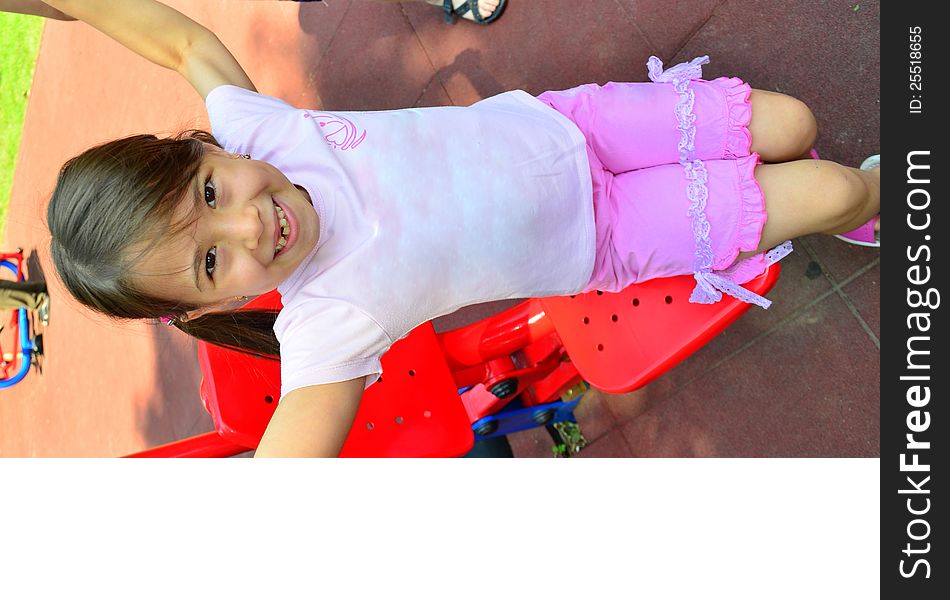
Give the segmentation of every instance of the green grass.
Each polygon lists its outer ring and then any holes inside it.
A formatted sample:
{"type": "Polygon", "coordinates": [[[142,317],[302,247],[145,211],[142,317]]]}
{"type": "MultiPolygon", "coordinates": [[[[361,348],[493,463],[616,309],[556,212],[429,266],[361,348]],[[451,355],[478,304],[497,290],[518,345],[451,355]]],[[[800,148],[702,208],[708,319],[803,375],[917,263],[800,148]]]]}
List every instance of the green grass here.
{"type": "Polygon", "coordinates": [[[0,234],[3,229],[12,186],[14,172],[24,118],[43,26],[43,18],[0,12],[0,234]]]}

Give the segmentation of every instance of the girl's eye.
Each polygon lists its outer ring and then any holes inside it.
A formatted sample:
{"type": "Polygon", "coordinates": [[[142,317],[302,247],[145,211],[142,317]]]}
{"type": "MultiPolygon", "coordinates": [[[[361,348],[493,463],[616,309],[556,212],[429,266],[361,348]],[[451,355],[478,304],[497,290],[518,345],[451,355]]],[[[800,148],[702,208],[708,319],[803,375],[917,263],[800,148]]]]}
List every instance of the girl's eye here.
{"type": "Polygon", "coordinates": [[[215,269],[216,263],[216,248],[211,248],[207,253],[205,259],[205,264],[206,272],[209,278],[213,279],[213,274],[215,269]]]}
{"type": "Polygon", "coordinates": [[[204,189],[204,200],[211,208],[215,208],[216,204],[216,194],[214,186],[210,179],[205,182],[204,189]]]}

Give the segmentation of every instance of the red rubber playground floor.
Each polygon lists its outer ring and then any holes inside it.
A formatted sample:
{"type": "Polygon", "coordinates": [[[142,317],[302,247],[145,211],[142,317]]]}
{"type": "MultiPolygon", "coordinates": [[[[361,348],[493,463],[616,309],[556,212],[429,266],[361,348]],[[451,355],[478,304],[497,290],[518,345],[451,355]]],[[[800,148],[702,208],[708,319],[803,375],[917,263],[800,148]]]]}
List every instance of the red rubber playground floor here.
{"type": "MultiPolygon", "coordinates": [[[[358,0],[331,0],[330,5],[230,0],[174,1],[170,3],[213,29],[236,55],[260,90],[297,105],[342,110],[373,110],[432,105],[464,105],[507,89],[522,88],[532,93],[609,80],[646,80],[646,58],[655,53],[668,65],[709,53],[705,76],[738,75],[757,88],[793,94],[813,108],[819,123],[818,147],[824,158],[854,165],[879,149],[879,2],[776,2],[765,0],[579,0],[572,2],[511,0],[504,16],[493,25],[443,24],[439,10],[419,3],[390,4],[358,0]]],[[[48,280],[52,296],[51,321],[45,333],[46,355],[42,373],[33,371],[19,385],[0,391],[0,456],[119,456],[212,429],[198,398],[199,373],[193,343],[175,330],[149,324],[116,324],[90,314],[68,298],[51,268],[43,214],[60,164],[94,143],[133,133],[167,133],[207,124],[202,102],[177,75],[152,66],[83,24],[51,21],[46,25],[24,129],[2,248],[22,246],[31,257],[29,276],[48,280]]],[[[700,351],[651,385],[626,395],[589,394],[576,413],[589,445],[579,456],[648,456],[879,457],[880,252],[813,235],[797,241],[795,253],[785,260],[769,312],[755,308],[700,351]]],[[[510,436],[516,456],[551,456],[551,442],[542,428],[510,436]]],[[[437,329],[453,328],[509,306],[510,302],[469,308],[436,321],[437,329]]]]}

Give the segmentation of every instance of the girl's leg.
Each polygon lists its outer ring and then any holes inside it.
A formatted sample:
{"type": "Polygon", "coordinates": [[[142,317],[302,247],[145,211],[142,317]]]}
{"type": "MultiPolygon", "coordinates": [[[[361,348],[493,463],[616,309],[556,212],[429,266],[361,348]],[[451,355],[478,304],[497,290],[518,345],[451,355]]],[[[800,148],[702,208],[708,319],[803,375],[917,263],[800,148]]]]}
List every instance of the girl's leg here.
{"type": "MultiPolygon", "coordinates": [[[[671,84],[610,82],[603,86],[589,84],[561,92],[545,92],[538,97],[575,122],[587,139],[592,150],[606,170],[616,174],[649,167],[680,162],[679,145],[684,139],[677,117],[677,105],[682,100],[671,84]]],[[[695,131],[690,157],[704,160],[737,159],[757,152],[764,162],[782,162],[808,157],[818,132],[814,115],[804,103],[785,94],[752,89],[737,78],[721,78],[714,81],[693,81],[690,86],[694,96],[693,110],[695,131]]]]}
{"type": "Polygon", "coordinates": [[[835,234],[851,230],[863,224],[880,212],[880,170],[865,171],[822,160],[800,160],[779,164],[757,165],[754,175],[763,193],[765,208],[768,215],[757,250],[740,254],[740,259],[769,249],[786,240],[813,233],[835,234]]]}
{"type": "MultiPolygon", "coordinates": [[[[790,96],[761,90],[753,90],[750,96],[752,107],[752,116],[749,128],[752,139],[752,151],[759,153],[762,160],[769,163],[774,163],[811,158],[810,154],[817,134],[817,127],[814,115],[804,103],[790,96]]],[[[851,169],[874,186],[876,191],[879,186],[879,170],[875,170],[873,175],[851,169]]],[[[862,225],[880,211],[875,211],[849,229],[834,231],[820,230],[829,233],[841,233],[862,225]]],[[[875,230],[880,231],[880,221],[875,224],[875,230]]],[[[879,198],[875,204],[879,206],[879,198]]]]}
{"type": "MultiPolygon", "coordinates": [[[[588,290],[619,291],[628,285],[652,279],[693,273],[703,253],[697,250],[697,236],[706,226],[696,227],[690,211],[689,183],[680,164],[670,164],[636,170],[595,180],[594,193],[595,223],[597,230],[597,249],[594,270],[588,290]]],[[[755,180],[755,170],[760,167],[756,155],[733,160],[713,160],[705,162],[707,194],[704,215],[709,228],[705,240],[712,252],[712,269],[725,269],[735,261],[740,250],[756,250],[763,226],[767,219],[761,188],[755,180]]]]}
{"type": "MultiPolygon", "coordinates": [[[[684,136],[677,112],[682,99],[671,83],[623,83],[611,82],[604,85],[588,84],[564,91],[543,92],[538,98],[575,122],[587,140],[589,147],[604,169],[615,174],[668,164],[677,164],[681,159],[679,145],[688,139],[690,143],[689,157],[704,160],[730,160],[750,156],[750,132],[748,128],[753,108],[748,101],[752,89],[738,78],[721,78],[714,81],[693,81],[690,85],[693,96],[691,127],[695,127],[693,136],[684,136]]],[[[761,137],[770,139],[773,135],[763,120],[761,137]]]]}
{"type": "Polygon", "coordinates": [[[817,135],[817,127],[814,115],[804,103],[790,96],[778,93],[754,89],[750,95],[752,110],[751,120],[748,127],[752,138],[751,151],[759,154],[764,162],[784,162],[809,157],[817,135]]]}

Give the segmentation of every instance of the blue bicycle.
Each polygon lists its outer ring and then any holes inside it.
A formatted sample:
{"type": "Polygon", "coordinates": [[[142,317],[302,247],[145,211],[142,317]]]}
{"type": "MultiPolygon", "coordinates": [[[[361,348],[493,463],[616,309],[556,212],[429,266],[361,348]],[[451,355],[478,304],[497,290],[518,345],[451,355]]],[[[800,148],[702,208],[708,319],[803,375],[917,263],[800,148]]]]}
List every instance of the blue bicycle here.
{"type": "MultiPolygon", "coordinates": [[[[24,378],[32,367],[40,368],[39,360],[43,353],[42,334],[34,335],[35,329],[34,315],[28,309],[21,307],[12,310],[9,320],[0,320],[0,389],[13,386],[24,378]]],[[[23,266],[24,260],[22,249],[12,253],[0,253],[0,274],[6,275],[12,273],[14,281],[23,281],[23,266]]]]}

